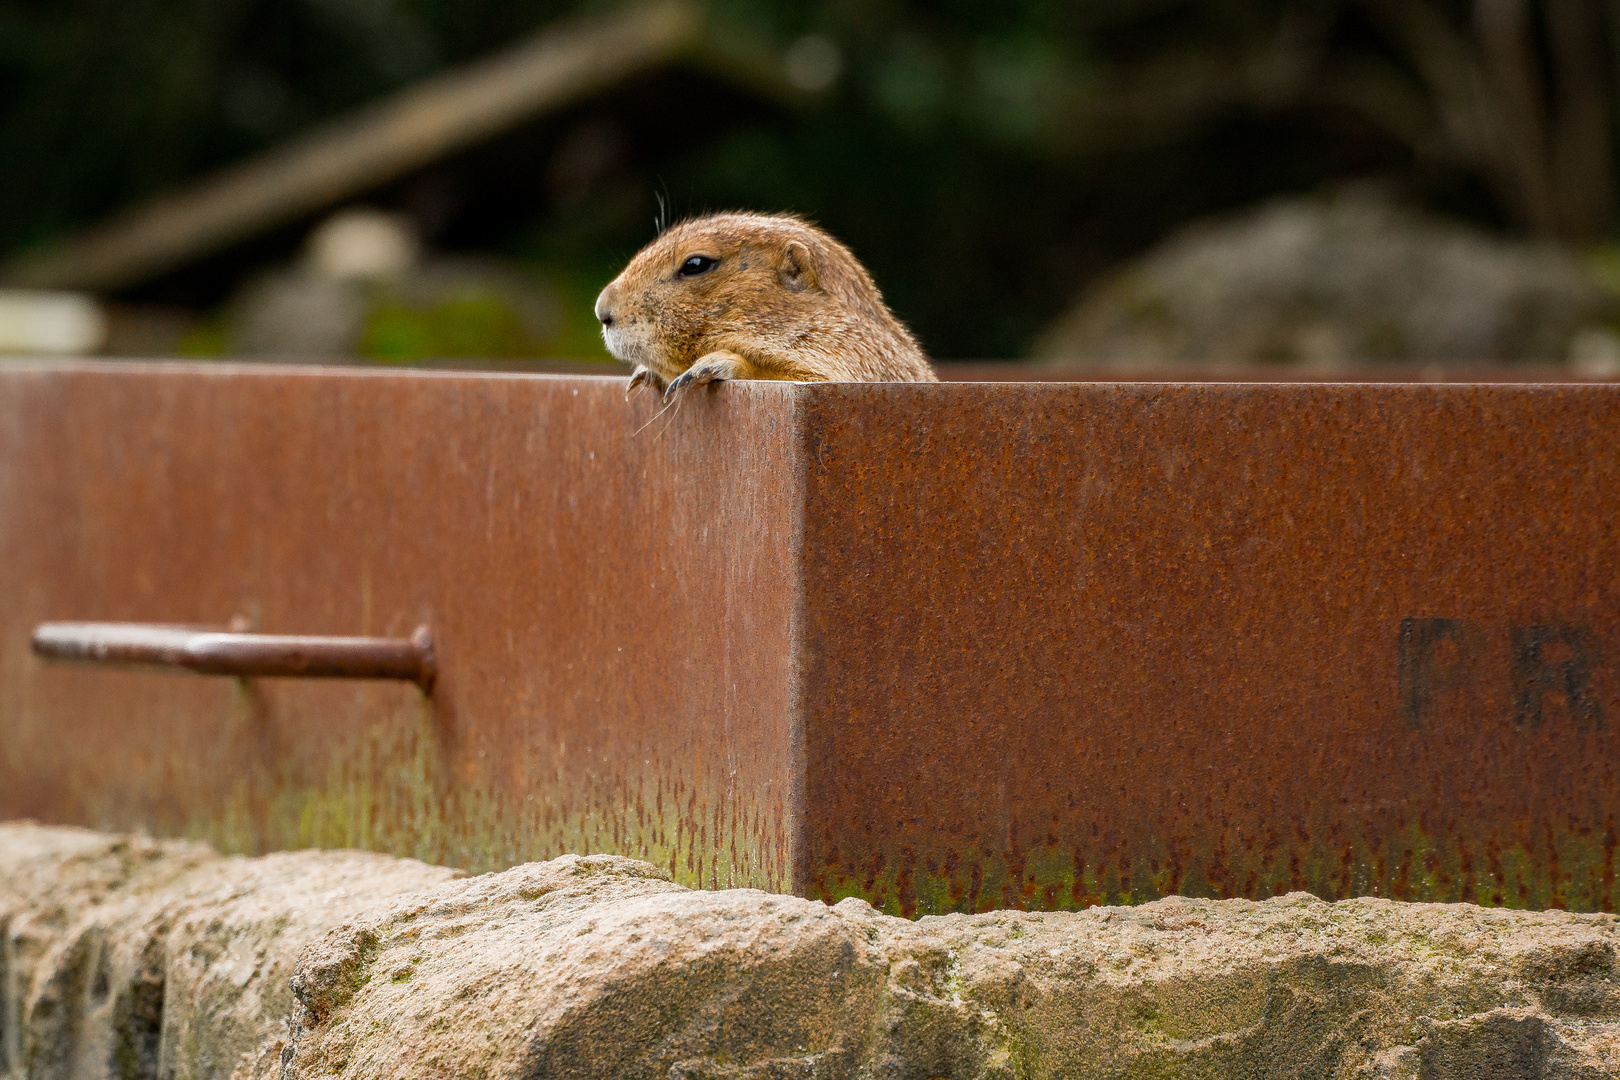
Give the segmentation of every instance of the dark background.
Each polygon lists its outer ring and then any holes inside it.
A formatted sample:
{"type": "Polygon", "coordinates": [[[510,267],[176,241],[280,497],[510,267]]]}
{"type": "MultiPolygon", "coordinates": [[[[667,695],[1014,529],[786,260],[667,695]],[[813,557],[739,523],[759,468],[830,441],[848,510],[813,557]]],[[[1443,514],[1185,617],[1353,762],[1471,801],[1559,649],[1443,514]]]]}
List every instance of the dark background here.
{"type": "MultiPolygon", "coordinates": [[[[713,6],[716,20],[767,51],[819,33],[840,47],[843,73],[832,89],[803,107],[781,105],[679,66],[647,76],[373,193],[370,201],[408,211],[436,249],[489,251],[540,264],[591,294],[652,234],[660,197],[679,215],[724,208],[800,211],[851,244],[936,357],[1016,357],[1086,283],[1188,220],[1279,193],[1320,191],[1351,180],[1379,178],[1417,205],[1503,231],[1589,248],[1612,238],[1616,56],[1620,56],[1620,10],[1596,0],[1443,2],[1199,0],[1104,0],[1082,3],[856,0],[818,5],[732,0],[713,6]]],[[[558,18],[609,6],[509,0],[2,0],[0,33],[0,252],[15,254],[190,180],[417,79],[520,39],[558,18]]],[[[125,299],[205,309],[220,302],[249,268],[293,251],[308,222],[131,291],[125,299]]]]}

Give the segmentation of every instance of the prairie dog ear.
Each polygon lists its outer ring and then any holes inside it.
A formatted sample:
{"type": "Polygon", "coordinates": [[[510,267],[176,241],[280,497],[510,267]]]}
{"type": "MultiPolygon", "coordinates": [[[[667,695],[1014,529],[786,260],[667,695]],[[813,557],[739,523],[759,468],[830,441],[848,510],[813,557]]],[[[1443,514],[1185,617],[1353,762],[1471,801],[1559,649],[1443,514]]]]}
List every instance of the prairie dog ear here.
{"type": "Polygon", "coordinates": [[[816,277],[809,249],[801,242],[794,240],[786,244],[783,252],[779,271],[783,285],[791,291],[798,292],[816,284],[816,277]]]}

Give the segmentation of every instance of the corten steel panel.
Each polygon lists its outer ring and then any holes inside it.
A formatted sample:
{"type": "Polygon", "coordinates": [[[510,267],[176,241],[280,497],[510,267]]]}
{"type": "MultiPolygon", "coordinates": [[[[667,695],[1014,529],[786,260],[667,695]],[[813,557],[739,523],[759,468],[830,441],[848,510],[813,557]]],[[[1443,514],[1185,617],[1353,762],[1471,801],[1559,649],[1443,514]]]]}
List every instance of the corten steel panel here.
{"type": "Polygon", "coordinates": [[[1620,681],[1620,391],[1613,387],[1254,385],[725,385],[659,417],[615,380],[76,365],[0,372],[0,813],[195,833],[243,850],[310,842],[362,844],[480,868],[587,847],[644,855],[703,885],[751,883],[828,898],[859,893],[894,911],[1071,905],[1181,893],[1262,896],[1287,888],[1519,905],[1612,906],[1620,681]],[[253,681],[47,668],[27,653],[28,630],[46,618],[221,623],[242,612],[266,632],[399,635],[430,622],[441,674],[431,708],[408,686],[253,681]]]}
{"type": "Polygon", "coordinates": [[[789,679],[791,399],[771,388],[737,387],[721,409],[684,410],[670,429],[623,402],[623,380],[84,364],[0,368],[0,815],[202,836],[234,851],[305,845],[364,846],[480,869],[572,851],[623,851],[671,868],[685,882],[787,889],[789,679]],[[406,636],[421,622],[432,625],[440,675],[431,706],[411,684],[230,679],[44,664],[28,652],[32,624],[52,619],[224,625],[239,613],[268,633],[406,636]]]}
{"type": "Polygon", "coordinates": [[[824,387],[799,399],[806,460],[801,704],[807,768],[801,887],[826,899],[853,893],[904,913],[1006,906],[1055,907],[1181,894],[1260,897],[1286,891],[1611,910],[1620,790],[1620,387],[1064,385],[926,388],[824,387]]]}

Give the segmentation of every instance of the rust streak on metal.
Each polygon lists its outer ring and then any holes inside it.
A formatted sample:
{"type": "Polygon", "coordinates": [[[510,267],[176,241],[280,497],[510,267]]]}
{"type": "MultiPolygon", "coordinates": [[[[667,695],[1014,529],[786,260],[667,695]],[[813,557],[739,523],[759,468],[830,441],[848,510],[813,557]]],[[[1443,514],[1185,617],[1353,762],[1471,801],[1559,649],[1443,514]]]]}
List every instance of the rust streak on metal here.
{"type": "Polygon", "coordinates": [[[253,677],[388,679],[415,682],[430,691],[435,673],[432,635],[426,626],[418,627],[409,638],[333,637],[260,634],[127,623],[43,623],[34,630],[32,649],[41,658],[89,663],[180,668],[202,674],[253,677]]]}

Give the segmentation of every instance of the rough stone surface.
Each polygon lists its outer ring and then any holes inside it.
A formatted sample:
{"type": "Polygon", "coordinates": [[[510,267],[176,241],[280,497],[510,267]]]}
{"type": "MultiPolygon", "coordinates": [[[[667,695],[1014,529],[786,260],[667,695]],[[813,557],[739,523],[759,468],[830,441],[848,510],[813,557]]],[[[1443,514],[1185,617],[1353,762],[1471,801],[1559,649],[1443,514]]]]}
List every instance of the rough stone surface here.
{"type": "Polygon", "coordinates": [[[254,859],[222,858],[205,845],[19,824],[0,825],[0,1077],[59,1079],[275,1076],[298,1006],[288,985],[301,950],[355,912],[450,881],[456,871],[360,852],[298,852],[254,859]]]}
{"type": "Polygon", "coordinates": [[[1193,224],[1089,292],[1048,330],[1035,349],[1040,356],[1098,366],[1284,363],[1330,370],[1377,362],[1573,362],[1585,375],[1612,376],[1620,369],[1620,340],[1615,334],[1620,298],[1594,269],[1557,246],[1510,241],[1401,207],[1370,189],[1352,189],[1332,199],[1281,199],[1232,218],[1193,224]]]}
{"type": "Polygon", "coordinates": [[[690,892],[646,864],[611,856],[570,857],[463,880],[425,865],[351,853],[299,852],[253,860],[223,859],[198,846],[16,825],[0,827],[1,1065],[12,1076],[656,1077],[767,1080],[851,1077],[1173,1077],[1568,1078],[1620,1075],[1620,1001],[1614,916],[1522,912],[1365,899],[1329,904],[1300,893],[1265,902],[1169,899],[1135,908],[892,919],[853,899],[834,906],[749,890],[690,892]]]}

